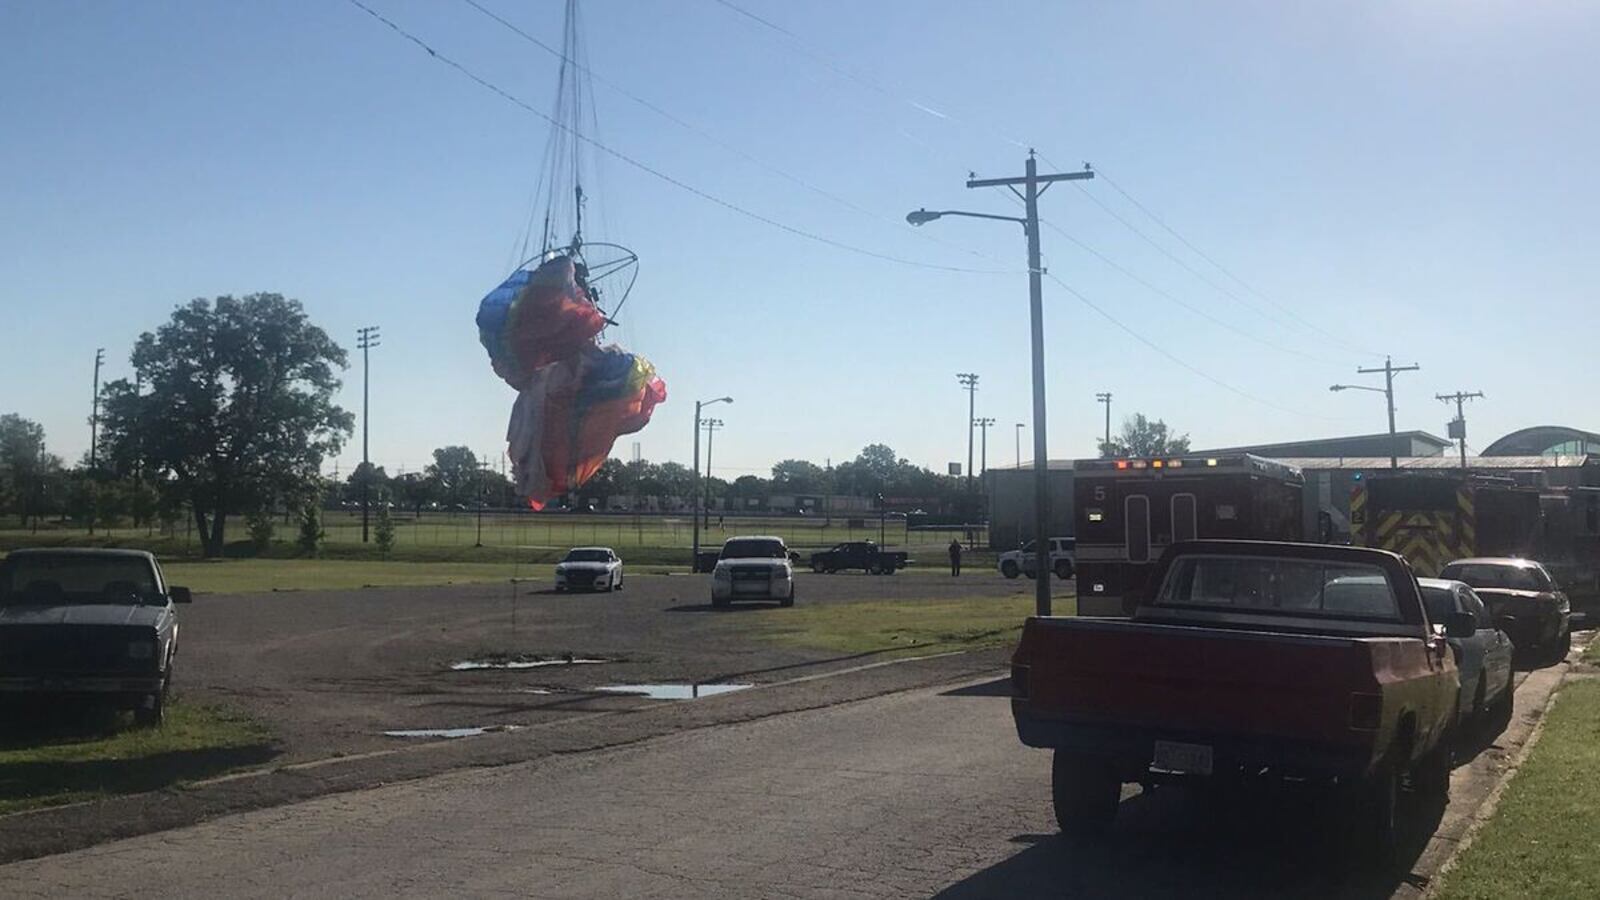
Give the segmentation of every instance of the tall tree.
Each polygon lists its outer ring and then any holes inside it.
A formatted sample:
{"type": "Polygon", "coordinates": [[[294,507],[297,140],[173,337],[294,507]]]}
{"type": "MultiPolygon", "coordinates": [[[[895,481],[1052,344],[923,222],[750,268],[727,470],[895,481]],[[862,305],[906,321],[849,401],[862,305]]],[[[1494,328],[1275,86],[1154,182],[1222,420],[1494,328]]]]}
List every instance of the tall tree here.
{"type": "Polygon", "coordinates": [[[476,500],[481,486],[481,475],[479,471],[479,460],[468,447],[456,445],[438,448],[433,451],[434,462],[427,467],[427,475],[436,480],[445,501],[451,504],[470,504],[476,500]]]}
{"type": "Polygon", "coordinates": [[[228,514],[254,509],[276,497],[301,496],[317,482],[324,457],[337,452],[353,429],[353,416],[332,402],[340,383],[337,372],[347,366],[346,353],[320,328],[310,323],[300,303],[276,293],[194,300],[175,310],[167,323],[139,337],[131,358],[144,390],[123,379],[104,386],[102,401],[102,426],[109,456],[116,461],[137,460],[147,476],[170,477],[190,504],[206,556],[222,554],[228,514]]]}
{"type": "Polygon", "coordinates": [[[772,485],[775,490],[797,494],[808,494],[823,493],[827,491],[828,474],[826,470],[812,462],[795,459],[784,459],[772,467],[772,485]]]}
{"type": "Polygon", "coordinates": [[[61,460],[45,451],[45,432],[41,425],[19,415],[8,413],[0,416],[0,509],[17,514],[25,528],[30,514],[37,516],[41,513],[42,494],[46,481],[61,468],[61,460]]]}
{"type": "Polygon", "coordinates": [[[1187,453],[1190,448],[1189,435],[1176,435],[1163,420],[1152,421],[1140,412],[1124,420],[1120,434],[1108,444],[1101,442],[1101,457],[1106,458],[1122,456],[1149,457],[1187,453]]]}

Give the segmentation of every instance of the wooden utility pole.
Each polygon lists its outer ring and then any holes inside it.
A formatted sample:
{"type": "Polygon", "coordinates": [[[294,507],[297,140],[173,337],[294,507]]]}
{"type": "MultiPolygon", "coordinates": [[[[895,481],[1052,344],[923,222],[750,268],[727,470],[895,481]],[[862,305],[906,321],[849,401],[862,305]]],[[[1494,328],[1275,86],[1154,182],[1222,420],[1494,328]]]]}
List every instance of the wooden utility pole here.
{"type": "Polygon", "coordinates": [[[1457,410],[1457,418],[1449,424],[1449,436],[1459,440],[1461,469],[1466,470],[1466,425],[1464,415],[1464,402],[1471,399],[1482,398],[1486,396],[1481,392],[1463,392],[1459,391],[1452,394],[1442,394],[1436,395],[1436,399],[1446,403],[1454,402],[1457,410]]]}

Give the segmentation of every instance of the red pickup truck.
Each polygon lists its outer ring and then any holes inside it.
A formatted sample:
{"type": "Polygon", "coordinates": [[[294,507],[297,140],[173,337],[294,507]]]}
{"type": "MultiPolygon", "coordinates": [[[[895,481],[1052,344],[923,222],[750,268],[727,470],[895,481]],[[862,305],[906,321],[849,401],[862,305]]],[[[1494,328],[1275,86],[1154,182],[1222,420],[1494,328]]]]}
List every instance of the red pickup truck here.
{"type": "Polygon", "coordinates": [[[1358,832],[1381,854],[1394,849],[1396,793],[1403,775],[1417,791],[1437,797],[1447,795],[1459,675],[1444,638],[1466,622],[1429,624],[1416,579],[1403,557],[1386,551],[1322,545],[1239,541],[1193,541],[1174,544],[1164,553],[1131,620],[1066,617],[1028,618],[1012,666],[1013,714],[1023,744],[1054,750],[1052,801],[1063,831],[1092,834],[1109,828],[1117,812],[1122,784],[1206,779],[1224,785],[1266,777],[1321,781],[1340,788],[1363,823],[1358,832]]]}

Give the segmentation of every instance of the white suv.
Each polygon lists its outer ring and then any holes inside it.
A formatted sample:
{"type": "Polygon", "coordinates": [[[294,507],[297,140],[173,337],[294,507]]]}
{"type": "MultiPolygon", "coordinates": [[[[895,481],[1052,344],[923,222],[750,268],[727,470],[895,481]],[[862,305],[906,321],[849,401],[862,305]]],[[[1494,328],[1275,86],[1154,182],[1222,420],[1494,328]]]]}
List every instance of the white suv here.
{"type": "Polygon", "coordinates": [[[725,608],[735,600],[776,600],[784,607],[792,606],[795,598],[793,559],[783,539],[772,536],[739,536],[725,542],[712,573],[712,606],[725,608]]]}
{"type": "MultiPolygon", "coordinates": [[[[997,561],[1000,573],[1011,580],[1025,574],[1030,578],[1035,577],[1036,565],[1035,542],[1029,541],[1021,548],[1000,554],[997,561]]],[[[1050,554],[1051,570],[1055,577],[1064,580],[1073,577],[1075,569],[1075,538],[1071,537],[1050,538],[1050,554]]]]}

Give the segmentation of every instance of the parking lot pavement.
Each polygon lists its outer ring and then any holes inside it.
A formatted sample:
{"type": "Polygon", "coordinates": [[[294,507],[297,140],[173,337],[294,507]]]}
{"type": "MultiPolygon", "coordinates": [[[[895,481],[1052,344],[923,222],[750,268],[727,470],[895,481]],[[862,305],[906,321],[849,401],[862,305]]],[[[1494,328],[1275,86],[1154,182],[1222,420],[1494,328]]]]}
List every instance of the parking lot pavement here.
{"type": "MultiPolygon", "coordinates": [[[[710,608],[708,575],[653,576],[633,571],[623,592],[555,595],[546,581],[447,587],[202,596],[183,612],[183,641],[175,683],[181,699],[219,700],[261,716],[281,739],[287,762],[393,746],[385,731],[539,724],[563,718],[636,706],[638,698],[597,694],[588,689],[603,685],[722,680],[765,683],[860,663],[844,655],[774,644],[753,635],[753,624],[784,612],[758,604],[721,612],[710,608]],[[524,656],[562,659],[569,654],[576,659],[603,659],[605,663],[452,671],[453,663],[524,656]]],[[[1007,581],[991,571],[962,578],[799,574],[799,605],[846,603],[875,599],[930,599],[979,596],[1005,597],[1031,590],[1031,581],[1007,581]]]]}
{"type": "MultiPolygon", "coordinates": [[[[698,897],[1305,896],[1380,897],[1422,884],[1413,873],[1374,874],[1349,867],[1315,793],[1211,796],[1179,789],[1127,790],[1115,832],[1105,841],[1073,844],[1056,835],[1049,809],[1049,756],[1017,745],[1001,679],[988,678],[954,687],[919,689],[831,707],[685,733],[623,748],[446,775],[218,819],[188,828],[0,867],[0,896],[342,896],[698,897]]],[[[1425,829],[1467,816],[1448,807],[1418,818],[1425,829]]],[[[1529,676],[1522,689],[1548,691],[1558,678],[1549,671],[1529,676]]],[[[1483,791],[1458,789],[1451,808],[1481,801],[1483,791]]]]}

